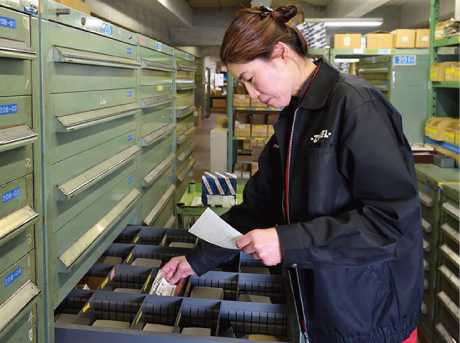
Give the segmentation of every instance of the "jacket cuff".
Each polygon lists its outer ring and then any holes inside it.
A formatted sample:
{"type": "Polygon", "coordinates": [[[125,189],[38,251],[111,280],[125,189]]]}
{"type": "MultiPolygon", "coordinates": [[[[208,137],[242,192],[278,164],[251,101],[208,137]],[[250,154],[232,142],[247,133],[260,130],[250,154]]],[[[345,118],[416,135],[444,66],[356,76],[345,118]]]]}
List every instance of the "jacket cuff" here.
{"type": "Polygon", "coordinates": [[[277,231],[279,239],[283,258],[282,265],[295,268],[304,264],[307,258],[307,246],[304,241],[305,239],[305,231],[298,225],[281,225],[275,227],[277,231]]]}

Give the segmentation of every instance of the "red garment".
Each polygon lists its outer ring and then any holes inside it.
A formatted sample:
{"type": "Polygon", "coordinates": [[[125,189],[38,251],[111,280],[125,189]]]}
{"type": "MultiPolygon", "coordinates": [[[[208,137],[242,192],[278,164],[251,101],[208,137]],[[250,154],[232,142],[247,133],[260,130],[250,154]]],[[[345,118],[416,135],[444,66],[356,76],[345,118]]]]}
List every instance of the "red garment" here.
{"type": "Polygon", "coordinates": [[[402,343],[416,343],[417,341],[417,327],[411,334],[409,338],[403,341],[402,343]]]}

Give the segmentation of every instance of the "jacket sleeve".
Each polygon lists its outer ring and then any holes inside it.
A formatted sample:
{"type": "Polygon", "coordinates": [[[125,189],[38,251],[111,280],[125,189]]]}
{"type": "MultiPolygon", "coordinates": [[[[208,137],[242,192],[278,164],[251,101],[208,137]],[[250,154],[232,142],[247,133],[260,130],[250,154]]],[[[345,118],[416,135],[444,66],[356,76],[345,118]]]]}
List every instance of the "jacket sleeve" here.
{"type": "Polygon", "coordinates": [[[338,170],[348,181],[354,205],[342,213],[332,216],[320,216],[308,222],[277,226],[277,231],[280,238],[284,265],[296,265],[306,268],[332,268],[337,266],[354,267],[398,258],[411,249],[421,248],[421,216],[414,165],[409,145],[403,134],[400,114],[387,101],[375,99],[363,103],[345,115],[337,148],[338,170]]]}
{"type": "MultiPolygon", "coordinates": [[[[281,207],[277,203],[280,198],[276,193],[279,187],[279,182],[274,182],[275,171],[272,165],[272,161],[277,155],[279,161],[279,153],[270,148],[277,142],[274,135],[266,145],[258,161],[259,165],[258,171],[248,181],[243,192],[243,202],[239,205],[233,206],[228,212],[220,217],[243,234],[244,234],[255,228],[265,228],[275,226],[276,211],[281,207]]],[[[217,266],[237,253],[238,251],[219,247],[204,241],[201,241],[197,248],[185,256],[187,260],[195,272],[200,275],[217,266]]],[[[275,164],[275,168],[279,167],[279,162],[275,164]]]]}

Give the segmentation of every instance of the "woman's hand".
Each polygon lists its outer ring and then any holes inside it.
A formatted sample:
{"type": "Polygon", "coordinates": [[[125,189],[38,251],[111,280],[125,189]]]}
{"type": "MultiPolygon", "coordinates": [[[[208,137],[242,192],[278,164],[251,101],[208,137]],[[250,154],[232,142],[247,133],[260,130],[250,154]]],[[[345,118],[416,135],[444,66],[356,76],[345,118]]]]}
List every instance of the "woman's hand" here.
{"type": "Polygon", "coordinates": [[[176,284],[180,279],[184,279],[191,275],[195,275],[196,274],[184,256],[179,256],[173,258],[167,263],[163,266],[162,270],[162,274],[165,279],[171,284],[176,284]]]}
{"type": "Polygon", "coordinates": [[[238,239],[236,244],[238,248],[242,249],[246,254],[250,254],[254,259],[261,260],[266,266],[272,266],[282,262],[282,253],[278,235],[275,228],[271,228],[267,229],[255,229],[238,239]]]}

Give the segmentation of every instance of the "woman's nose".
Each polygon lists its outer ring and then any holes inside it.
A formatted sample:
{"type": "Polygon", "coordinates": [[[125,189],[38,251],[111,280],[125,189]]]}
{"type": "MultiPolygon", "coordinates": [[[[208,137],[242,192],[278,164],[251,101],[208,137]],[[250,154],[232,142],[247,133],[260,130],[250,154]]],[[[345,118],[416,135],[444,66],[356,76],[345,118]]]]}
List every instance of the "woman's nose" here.
{"type": "Polygon", "coordinates": [[[259,97],[260,93],[260,92],[257,91],[253,86],[247,85],[246,84],[246,88],[250,97],[251,98],[255,99],[259,97]]]}

